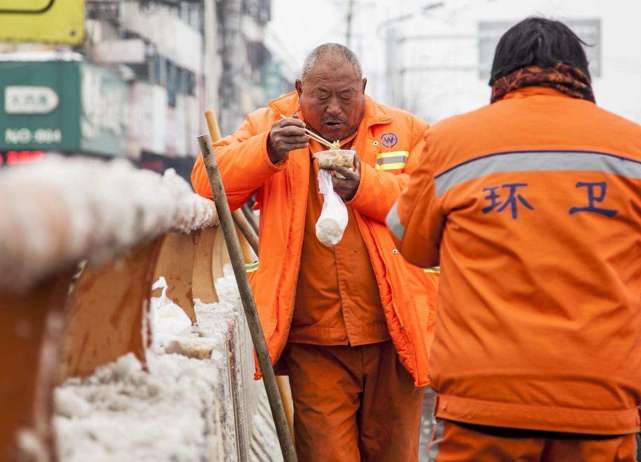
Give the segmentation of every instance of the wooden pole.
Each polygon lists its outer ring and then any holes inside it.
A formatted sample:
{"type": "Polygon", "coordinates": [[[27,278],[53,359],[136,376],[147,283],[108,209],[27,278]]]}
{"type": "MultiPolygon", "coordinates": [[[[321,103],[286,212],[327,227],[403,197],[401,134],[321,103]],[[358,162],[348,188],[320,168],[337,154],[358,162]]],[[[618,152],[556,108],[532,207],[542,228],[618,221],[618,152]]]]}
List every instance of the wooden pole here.
{"type": "MultiPolygon", "coordinates": [[[[254,215],[251,211],[248,206],[244,205],[241,209],[232,212],[234,220],[257,257],[259,257],[259,240],[258,235],[259,227],[254,215]],[[254,229],[254,234],[247,229],[246,222],[254,229]],[[244,215],[245,220],[239,215],[244,215]]],[[[293,415],[293,404],[288,379],[286,376],[277,377],[281,399],[285,404],[285,408],[290,431],[292,435],[294,434],[293,415]]],[[[213,111],[207,109],[205,116],[210,136],[214,143],[221,139],[221,135],[219,125],[213,111]]]]}
{"type": "Polygon", "coordinates": [[[250,208],[246,203],[241,209],[243,214],[253,229],[257,236],[259,232],[259,228],[258,223],[254,214],[250,208]]]}
{"type": "Polygon", "coordinates": [[[221,139],[221,135],[219,126],[216,118],[212,110],[207,110],[205,113],[206,123],[207,121],[208,129],[212,142],[216,142],[221,139]]]}
{"type": "MultiPolygon", "coordinates": [[[[249,223],[245,215],[241,209],[239,209],[232,212],[233,218],[238,227],[252,248],[256,256],[258,257],[258,239],[257,230],[252,229],[253,227],[251,223],[249,223]]],[[[211,140],[215,143],[221,139],[221,135],[219,125],[213,111],[207,109],[205,116],[211,140]]]]}
{"type": "Polygon", "coordinates": [[[244,260],[240,245],[216,160],[212,152],[208,135],[202,135],[198,139],[204,161],[208,174],[210,184],[230,258],[239,290],[243,307],[263,378],[283,457],[285,462],[296,462],[297,458],[291,434],[289,430],[286,416],[261,324],[245,270],[244,260]]]}
{"type": "Polygon", "coordinates": [[[283,402],[286,414],[288,425],[293,438],[295,443],[294,420],[294,412],[292,395],[291,390],[291,386],[288,375],[283,375],[276,376],[277,383],[279,390],[280,395],[283,402]]]}
{"type": "Polygon", "coordinates": [[[258,258],[259,253],[259,241],[258,236],[249,222],[241,210],[234,211],[240,213],[232,213],[233,219],[236,224],[258,258]]]}

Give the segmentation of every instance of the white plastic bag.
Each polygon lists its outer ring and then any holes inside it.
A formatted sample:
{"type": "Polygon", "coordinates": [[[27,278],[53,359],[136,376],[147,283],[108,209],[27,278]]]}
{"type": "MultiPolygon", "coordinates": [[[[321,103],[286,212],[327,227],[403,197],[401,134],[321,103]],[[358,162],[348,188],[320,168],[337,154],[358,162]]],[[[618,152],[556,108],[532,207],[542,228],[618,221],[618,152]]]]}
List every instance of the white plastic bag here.
{"type": "Polygon", "coordinates": [[[329,247],[334,246],[339,243],[342,238],[348,222],[348,213],[345,205],[333,188],[331,173],[329,171],[321,169],[318,173],[318,181],[320,193],[324,196],[324,200],[321,213],[316,223],[316,236],[321,243],[329,247]]]}

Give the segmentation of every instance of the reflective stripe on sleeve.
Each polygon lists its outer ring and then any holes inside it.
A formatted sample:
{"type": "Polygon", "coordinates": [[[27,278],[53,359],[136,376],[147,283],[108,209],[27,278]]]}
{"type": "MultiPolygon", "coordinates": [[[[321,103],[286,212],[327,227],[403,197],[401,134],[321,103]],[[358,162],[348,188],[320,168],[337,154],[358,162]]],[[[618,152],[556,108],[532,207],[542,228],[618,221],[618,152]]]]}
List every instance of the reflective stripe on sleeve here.
{"type": "Polygon", "coordinates": [[[392,152],[385,152],[377,154],[376,161],[376,171],[396,170],[400,170],[404,168],[406,164],[409,155],[409,151],[396,151],[392,152]]]}
{"type": "Polygon", "coordinates": [[[387,226],[394,236],[400,241],[403,239],[405,233],[405,229],[400,220],[397,209],[399,204],[396,202],[386,217],[386,222],[387,226]]]}

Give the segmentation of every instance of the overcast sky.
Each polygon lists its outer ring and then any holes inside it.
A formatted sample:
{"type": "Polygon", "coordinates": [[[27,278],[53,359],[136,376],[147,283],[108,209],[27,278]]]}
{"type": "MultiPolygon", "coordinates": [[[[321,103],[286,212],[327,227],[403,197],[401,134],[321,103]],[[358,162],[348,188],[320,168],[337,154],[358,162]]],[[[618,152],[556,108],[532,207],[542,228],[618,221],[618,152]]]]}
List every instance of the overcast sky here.
{"type": "MultiPolygon", "coordinates": [[[[598,100],[606,107],[641,122],[641,29],[638,22],[641,15],[641,0],[354,0],[355,4],[351,47],[360,58],[365,74],[369,78],[368,93],[385,102],[390,80],[386,71],[386,61],[390,54],[390,47],[386,47],[386,32],[393,30],[384,23],[412,12],[414,19],[396,23],[396,31],[400,37],[425,34],[457,37],[472,36],[472,41],[450,40],[450,50],[443,46],[446,40],[430,39],[415,43],[413,54],[408,56],[409,42],[405,42],[405,49],[391,50],[397,60],[402,66],[427,64],[444,70],[447,66],[466,66],[473,68],[478,65],[478,21],[503,21],[512,22],[531,15],[540,15],[557,19],[598,20],[601,31],[601,74],[594,80],[598,100]],[[418,13],[422,6],[436,3],[445,4],[424,14],[418,13]],[[447,52],[438,54],[436,48],[447,52]]],[[[346,43],[346,17],[349,0],[272,0],[273,16],[267,32],[270,46],[289,67],[291,76],[297,75],[306,54],[319,44],[330,41],[346,43]]],[[[437,119],[478,106],[487,100],[487,80],[479,79],[474,81],[462,80],[462,73],[439,70],[419,82],[429,92],[438,87],[450,87],[452,91],[438,101],[428,93],[433,114],[423,114],[427,117],[437,119]],[[464,97],[456,94],[465,91],[476,96],[464,97]],[[452,97],[460,96],[458,104],[453,104],[452,97]]]]}
{"type": "MultiPolygon", "coordinates": [[[[327,42],[346,43],[346,22],[348,0],[272,0],[273,16],[268,32],[273,44],[277,45],[281,53],[281,58],[286,59],[293,73],[299,72],[305,57],[315,46],[327,42]]],[[[378,26],[385,20],[405,13],[414,11],[420,6],[430,2],[426,0],[355,0],[355,4],[352,27],[352,49],[358,54],[366,74],[370,79],[382,73],[384,68],[384,42],[382,33],[377,34],[378,26]]],[[[455,2],[460,0],[449,0],[455,2]]]]}

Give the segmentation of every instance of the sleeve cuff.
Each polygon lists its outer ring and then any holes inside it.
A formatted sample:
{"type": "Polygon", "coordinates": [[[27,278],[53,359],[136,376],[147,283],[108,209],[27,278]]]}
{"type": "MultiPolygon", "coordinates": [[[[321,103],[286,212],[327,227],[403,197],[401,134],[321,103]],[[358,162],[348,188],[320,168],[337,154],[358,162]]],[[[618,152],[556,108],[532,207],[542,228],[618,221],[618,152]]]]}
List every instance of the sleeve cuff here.
{"type": "Polygon", "coordinates": [[[366,189],[364,185],[370,181],[370,176],[375,172],[372,172],[373,168],[369,165],[361,162],[360,166],[361,168],[360,177],[360,181],[356,192],[352,198],[345,203],[356,208],[357,208],[363,194],[366,189]]]}

